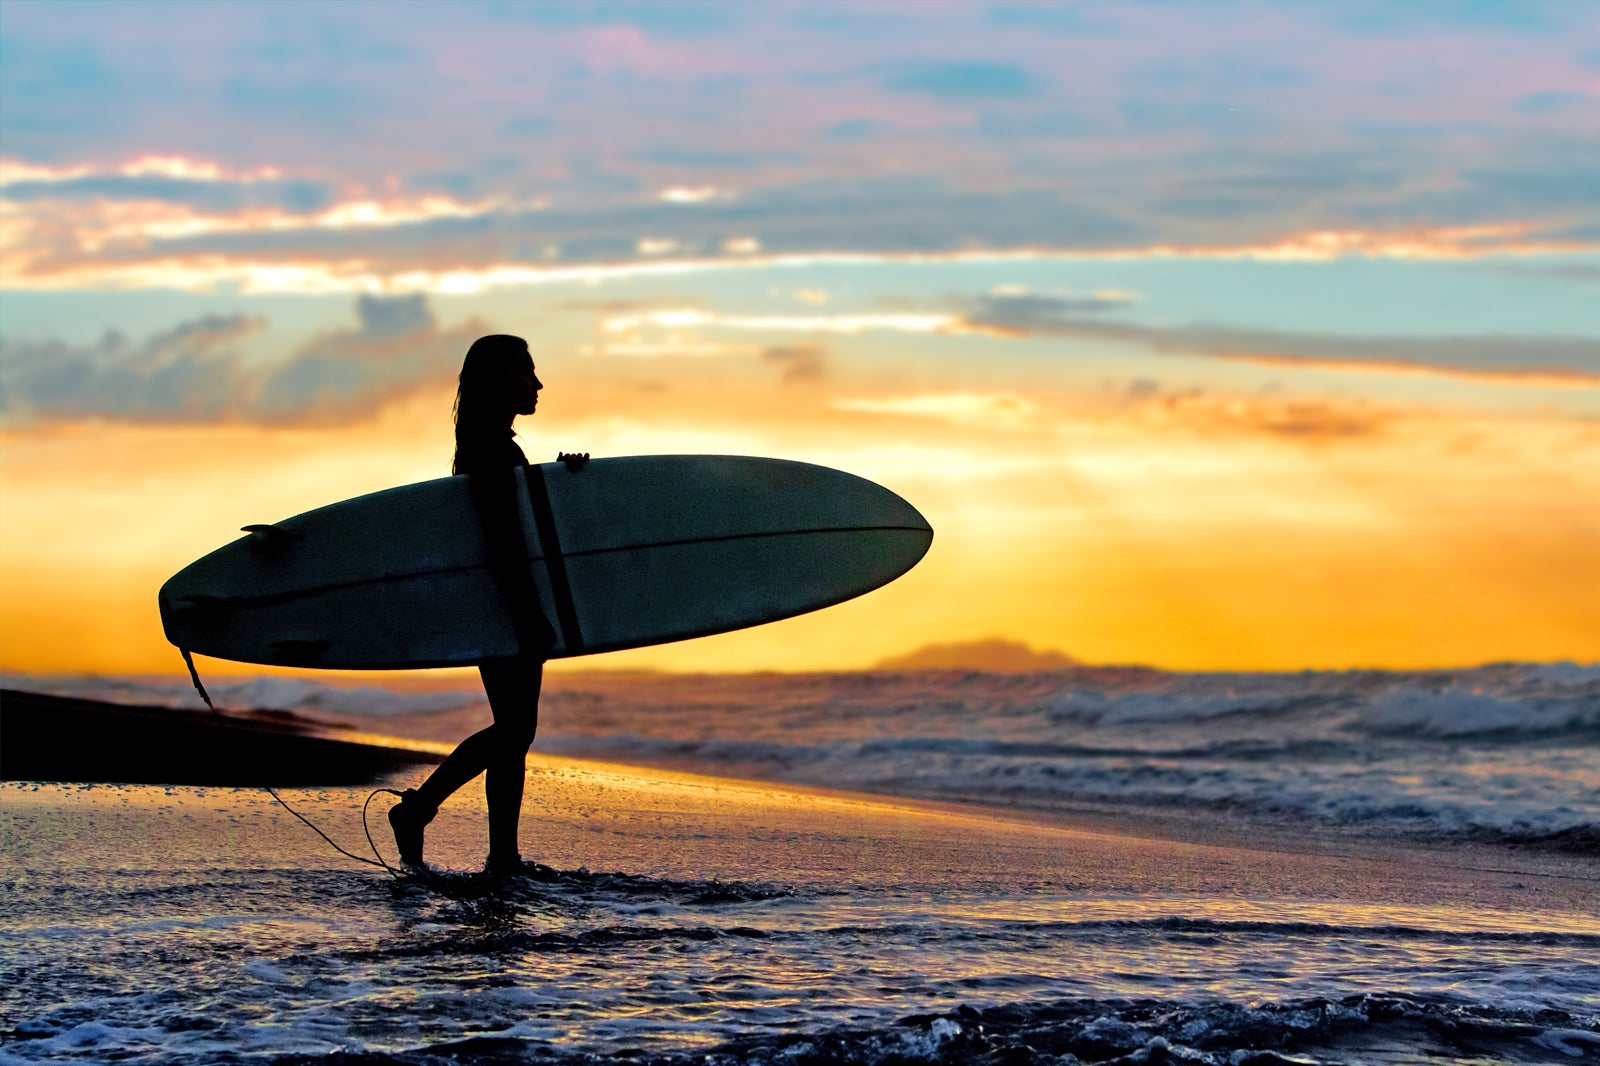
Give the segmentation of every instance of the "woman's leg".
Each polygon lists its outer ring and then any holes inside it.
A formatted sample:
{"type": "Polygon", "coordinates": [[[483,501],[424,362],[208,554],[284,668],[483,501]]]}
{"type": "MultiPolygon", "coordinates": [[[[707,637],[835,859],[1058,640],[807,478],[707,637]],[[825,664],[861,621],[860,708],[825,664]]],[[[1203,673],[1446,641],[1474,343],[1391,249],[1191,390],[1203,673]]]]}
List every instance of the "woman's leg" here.
{"type": "Polygon", "coordinates": [[[432,820],[439,806],[452,794],[487,769],[486,798],[488,802],[491,857],[504,853],[510,863],[518,853],[517,836],[525,770],[525,754],[535,734],[543,664],[539,659],[494,660],[479,667],[495,723],[465,738],[416,790],[407,793],[400,804],[391,810],[390,817],[403,862],[421,864],[423,827],[432,820]]]}
{"type": "Polygon", "coordinates": [[[505,868],[521,863],[518,833],[525,778],[525,758],[536,732],[539,700],[542,686],[543,660],[525,657],[485,664],[480,669],[494,717],[495,742],[486,764],[485,794],[488,808],[489,866],[505,868]]]}

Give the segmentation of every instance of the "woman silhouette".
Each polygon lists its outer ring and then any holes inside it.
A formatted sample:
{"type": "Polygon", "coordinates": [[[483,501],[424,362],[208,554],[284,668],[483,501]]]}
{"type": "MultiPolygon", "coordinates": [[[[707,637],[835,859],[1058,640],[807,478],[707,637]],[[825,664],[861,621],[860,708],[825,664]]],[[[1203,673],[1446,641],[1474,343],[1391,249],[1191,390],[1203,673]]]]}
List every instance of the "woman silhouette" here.
{"type": "MultiPolygon", "coordinates": [[[[515,440],[512,425],[517,414],[533,415],[541,388],[526,341],[510,335],[489,335],[472,343],[461,369],[454,413],[456,444],[452,473],[469,477],[469,490],[483,525],[490,560],[517,631],[519,651],[514,657],[484,660],[478,666],[494,723],[463,740],[419,788],[407,790],[388,816],[403,864],[423,865],[424,831],[443,801],[478,775],[484,772],[489,834],[488,871],[511,874],[523,868],[517,840],[527,752],[535,735],[545,656],[556,636],[542,612],[522,544],[509,468],[527,466],[527,459],[515,440]]],[[[574,470],[589,458],[587,453],[557,456],[574,470]]]]}

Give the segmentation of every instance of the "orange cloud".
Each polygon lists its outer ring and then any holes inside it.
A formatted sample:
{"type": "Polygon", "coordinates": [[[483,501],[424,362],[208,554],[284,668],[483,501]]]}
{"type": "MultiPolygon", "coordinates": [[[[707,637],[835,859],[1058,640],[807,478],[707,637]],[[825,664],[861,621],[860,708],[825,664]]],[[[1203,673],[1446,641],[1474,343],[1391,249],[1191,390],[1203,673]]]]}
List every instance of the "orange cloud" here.
{"type": "Polygon", "coordinates": [[[844,398],[832,400],[831,405],[838,410],[872,414],[936,419],[962,425],[982,426],[988,428],[1022,428],[1035,423],[1043,411],[1038,403],[1020,395],[1005,393],[954,392],[880,398],[844,398]]]}

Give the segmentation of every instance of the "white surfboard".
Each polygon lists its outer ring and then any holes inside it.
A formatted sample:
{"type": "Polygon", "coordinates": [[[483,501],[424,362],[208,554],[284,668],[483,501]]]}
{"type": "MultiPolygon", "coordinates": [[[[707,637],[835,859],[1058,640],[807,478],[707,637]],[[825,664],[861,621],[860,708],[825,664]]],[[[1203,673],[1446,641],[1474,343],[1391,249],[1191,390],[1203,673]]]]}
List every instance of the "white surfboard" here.
{"type": "MultiPolygon", "coordinates": [[[[644,456],[592,460],[575,473],[558,462],[508,470],[528,559],[546,616],[559,634],[551,659],[630,648],[730,631],[816,610],[863,594],[905,573],[927,553],[933,530],[912,505],[882,486],[837,470],[791,461],[733,456],[644,456]]],[[[482,529],[462,476],[382,490],[263,526],[187,566],[163,586],[158,599],[168,640],[195,653],[250,663],[349,669],[419,668],[459,665],[516,653],[514,629],[489,563],[482,529]]]]}

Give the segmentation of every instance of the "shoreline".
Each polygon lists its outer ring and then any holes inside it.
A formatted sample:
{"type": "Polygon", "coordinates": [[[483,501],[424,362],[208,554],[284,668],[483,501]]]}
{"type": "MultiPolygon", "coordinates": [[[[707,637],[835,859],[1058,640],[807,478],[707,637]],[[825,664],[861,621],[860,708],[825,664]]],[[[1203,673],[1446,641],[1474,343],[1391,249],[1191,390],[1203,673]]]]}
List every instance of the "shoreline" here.
{"type": "Polygon", "coordinates": [[[0,780],[232,786],[271,784],[285,787],[369,783],[405,767],[438,763],[444,757],[431,746],[411,746],[400,738],[377,738],[313,724],[273,712],[241,715],[119,704],[0,688],[0,780]]]}

